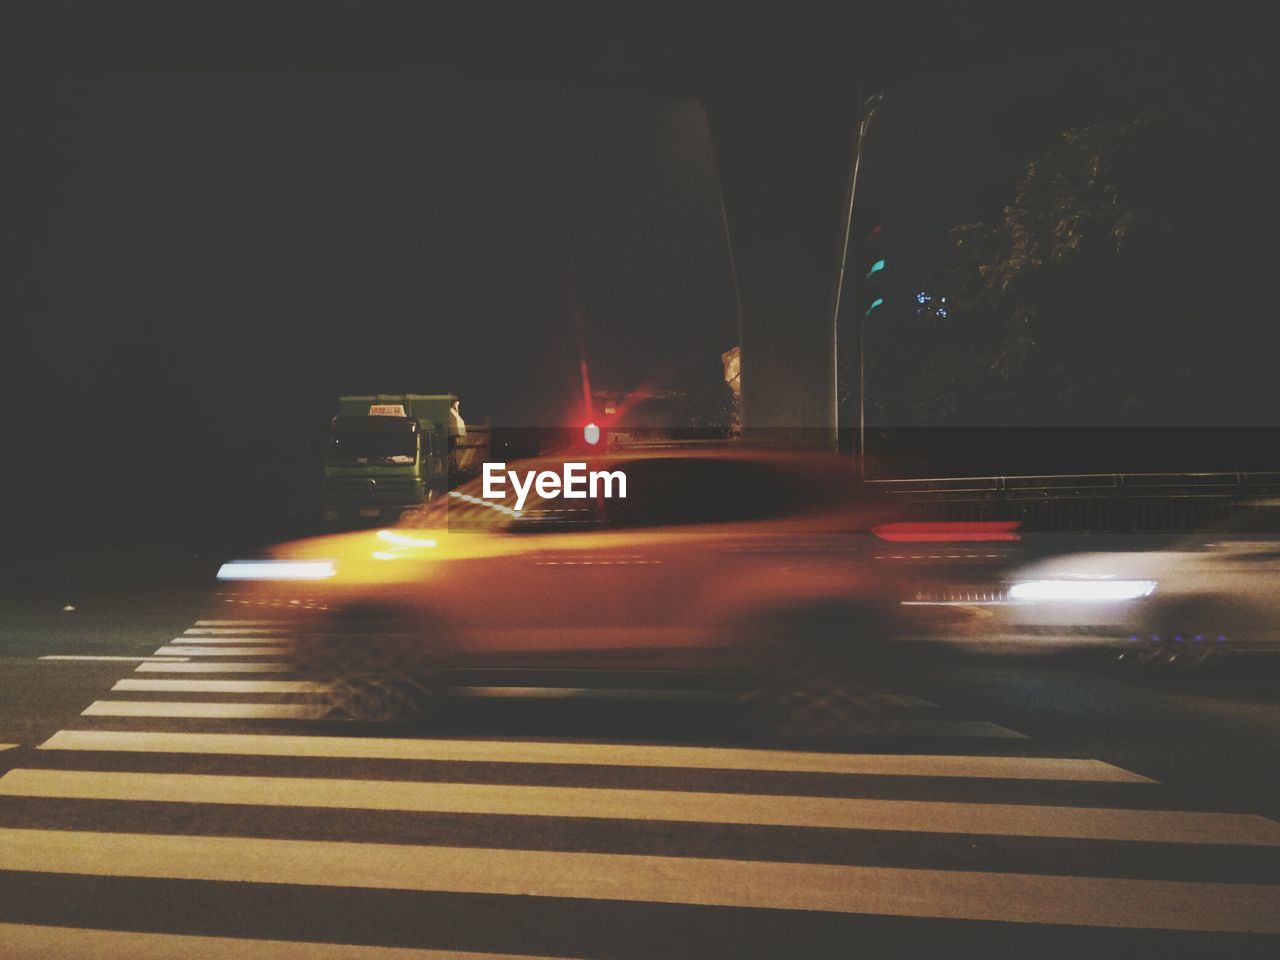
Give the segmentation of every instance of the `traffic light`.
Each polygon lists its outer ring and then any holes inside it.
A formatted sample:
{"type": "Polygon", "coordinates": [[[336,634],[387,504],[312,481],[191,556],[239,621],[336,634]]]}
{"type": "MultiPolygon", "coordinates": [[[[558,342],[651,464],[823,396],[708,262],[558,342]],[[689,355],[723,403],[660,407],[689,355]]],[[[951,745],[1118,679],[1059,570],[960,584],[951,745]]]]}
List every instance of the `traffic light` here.
{"type": "Polygon", "coordinates": [[[854,254],[861,278],[858,302],[865,317],[870,317],[885,304],[885,281],[887,262],[885,243],[884,211],[876,208],[865,208],[861,211],[855,210],[853,226],[855,241],[854,254]]]}
{"type": "Polygon", "coordinates": [[[603,452],[611,446],[610,430],[607,418],[582,420],[578,426],[570,427],[566,448],[581,456],[588,456],[603,452]]]}

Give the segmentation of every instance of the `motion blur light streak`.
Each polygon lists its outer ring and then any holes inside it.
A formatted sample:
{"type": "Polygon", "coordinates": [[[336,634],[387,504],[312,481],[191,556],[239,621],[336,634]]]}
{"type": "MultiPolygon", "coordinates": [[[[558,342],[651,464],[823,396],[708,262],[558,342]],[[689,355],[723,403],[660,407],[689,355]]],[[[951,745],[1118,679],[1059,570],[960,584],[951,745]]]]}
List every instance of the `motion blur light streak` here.
{"type": "Polygon", "coordinates": [[[323,580],[334,576],[337,571],[332,561],[263,561],[231,561],[222,565],[217,574],[218,580],[323,580]]]}
{"type": "Polygon", "coordinates": [[[384,529],[377,532],[378,539],[398,546],[431,548],[437,546],[436,539],[415,537],[391,530],[384,529]]]}
{"type": "Polygon", "coordinates": [[[893,542],[947,542],[970,541],[1016,541],[1020,539],[1018,531],[1020,523],[1016,521],[985,521],[981,522],[899,522],[882,524],[871,527],[872,533],[882,540],[893,542]]]}
{"type": "Polygon", "coordinates": [[[450,497],[472,505],[479,505],[513,518],[519,518],[522,514],[520,510],[513,509],[502,504],[465,494],[455,490],[448,493],[450,497]]]}
{"type": "Polygon", "coordinates": [[[1148,580],[1036,580],[1017,583],[1010,587],[1008,595],[1012,600],[1070,602],[1109,602],[1135,600],[1148,596],[1156,589],[1156,581],[1148,580]]]}

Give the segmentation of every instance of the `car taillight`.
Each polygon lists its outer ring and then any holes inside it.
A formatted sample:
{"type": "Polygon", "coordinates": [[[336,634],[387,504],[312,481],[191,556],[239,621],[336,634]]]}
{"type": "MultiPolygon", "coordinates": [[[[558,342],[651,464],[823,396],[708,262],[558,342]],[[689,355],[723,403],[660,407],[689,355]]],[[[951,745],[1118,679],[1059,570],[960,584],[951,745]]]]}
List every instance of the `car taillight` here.
{"type": "Polygon", "coordinates": [[[899,522],[882,524],[872,527],[872,532],[880,539],[892,542],[951,542],[974,541],[1015,541],[1020,539],[1019,531],[1020,521],[962,522],[899,522]]]}

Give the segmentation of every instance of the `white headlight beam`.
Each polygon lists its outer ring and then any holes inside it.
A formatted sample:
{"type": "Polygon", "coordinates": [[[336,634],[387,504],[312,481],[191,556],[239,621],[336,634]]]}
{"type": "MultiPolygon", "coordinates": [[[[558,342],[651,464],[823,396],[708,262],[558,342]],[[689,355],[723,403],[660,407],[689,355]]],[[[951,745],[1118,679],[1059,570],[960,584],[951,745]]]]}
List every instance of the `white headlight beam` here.
{"type": "Polygon", "coordinates": [[[1158,583],[1153,580],[1064,580],[1046,579],[1017,582],[1009,588],[1008,599],[1018,601],[1043,602],[1116,602],[1137,600],[1152,595],[1158,583]]]}
{"type": "Polygon", "coordinates": [[[252,561],[231,561],[223,564],[218,570],[217,580],[323,580],[333,577],[336,573],[336,567],[333,561],[303,561],[256,560],[252,561]]]}

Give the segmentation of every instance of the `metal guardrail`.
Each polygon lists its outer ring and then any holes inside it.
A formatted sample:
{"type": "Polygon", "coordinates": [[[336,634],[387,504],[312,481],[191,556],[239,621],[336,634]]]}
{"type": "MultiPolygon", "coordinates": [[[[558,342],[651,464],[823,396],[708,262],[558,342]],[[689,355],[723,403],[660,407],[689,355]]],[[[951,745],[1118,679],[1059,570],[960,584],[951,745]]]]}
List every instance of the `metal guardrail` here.
{"type": "Polygon", "coordinates": [[[1208,472],[1200,473],[1135,473],[886,479],[869,482],[902,500],[913,518],[963,521],[1016,520],[1028,531],[1111,532],[1179,532],[1229,525],[1243,512],[1272,499],[1280,507],[1280,472],[1208,472]]]}

